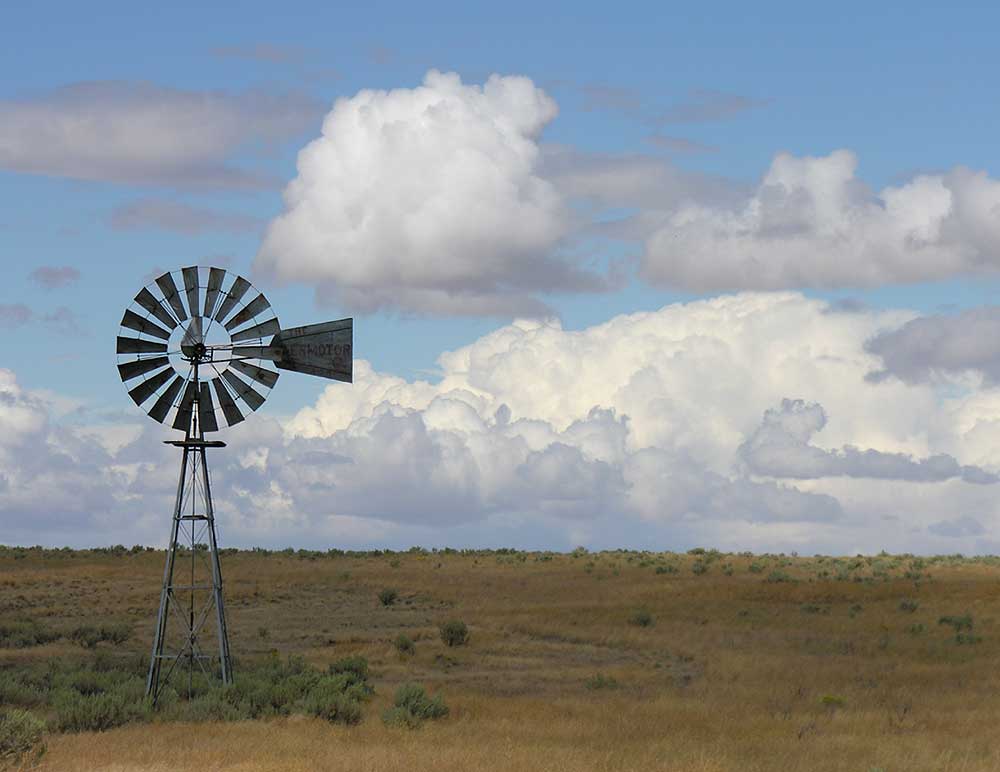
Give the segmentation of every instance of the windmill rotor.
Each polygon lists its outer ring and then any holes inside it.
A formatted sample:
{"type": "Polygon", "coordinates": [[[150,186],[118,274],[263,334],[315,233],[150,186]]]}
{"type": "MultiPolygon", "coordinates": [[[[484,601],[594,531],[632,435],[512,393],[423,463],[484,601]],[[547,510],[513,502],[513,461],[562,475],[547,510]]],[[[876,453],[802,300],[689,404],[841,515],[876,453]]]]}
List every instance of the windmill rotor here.
{"type": "Polygon", "coordinates": [[[280,331],[279,322],[267,298],[242,277],[218,268],[201,269],[194,266],[163,274],[140,290],[124,313],[116,346],[119,374],[133,401],[153,419],[185,432],[195,400],[203,431],[217,431],[220,425],[233,426],[261,406],[278,379],[272,358],[256,355],[266,349],[266,340],[280,331]]]}

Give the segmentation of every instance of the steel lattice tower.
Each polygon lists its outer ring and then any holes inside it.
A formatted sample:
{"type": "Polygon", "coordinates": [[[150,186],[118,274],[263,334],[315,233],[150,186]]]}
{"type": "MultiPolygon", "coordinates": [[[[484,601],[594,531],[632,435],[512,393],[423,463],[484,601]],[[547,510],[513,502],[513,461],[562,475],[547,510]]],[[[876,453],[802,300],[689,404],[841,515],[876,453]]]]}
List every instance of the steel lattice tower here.
{"type": "MultiPolygon", "coordinates": [[[[192,687],[193,674],[197,669],[210,677],[217,666],[224,684],[232,683],[232,669],[226,620],[222,577],[206,449],[226,446],[224,442],[206,440],[198,419],[198,400],[196,396],[184,440],[165,441],[181,449],[182,455],[170,539],[168,546],[156,628],[153,641],[146,691],[156,704],[164,684],[168,683],[177,666],[184,661],[187,665],[189,694],[192,687]],[[200,644],[201,634],[211,620],[216,626],[217,651],[210,655],[200,644]],[[185,571],[184,560],[189,562],[189,570],[185,571]],[[177,623],[171,630],[171,620],[177,623]]],[[[196,394],[199,389],[196,363],[194,380],[196,394]]]]}
{"type": "Polygon", "coordinates": [[[153,419],[184,433],[184,439],[165,442],[181,449],[181,462],[147,681],[147,694],[156,702],[166,684],[186,665],[189,696],[196,671],[229,685],[233,677],[207,449],[225,447],[225,442],[205,440],[206,434],[219,431],[222,418],[228,428],[243,422],[248,414],[260,408],[280,375],[273,367],[351,383],[353,374],[353,319],[344,319],[282,330],[268,300],[245,279],[219,268],[190,266],[160,276],[138,292],[123,315],[116,345],[119,373],[133,401],[153,419]],[[214,624],[215,636],[207,633],[214,624]]]}

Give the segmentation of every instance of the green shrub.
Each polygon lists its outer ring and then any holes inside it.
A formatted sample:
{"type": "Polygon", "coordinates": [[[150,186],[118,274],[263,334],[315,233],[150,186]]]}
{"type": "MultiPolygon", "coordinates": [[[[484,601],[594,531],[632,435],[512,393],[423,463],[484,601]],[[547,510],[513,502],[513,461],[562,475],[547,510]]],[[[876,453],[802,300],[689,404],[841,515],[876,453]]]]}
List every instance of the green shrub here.
{"type": "Polygon", "coordinates": [[[216,691],[188,700],[178,700],[172,703],[166,715],[173,720],[191,722],[224,721],[236,721],[254,717],[243,712],[224,698],[220,691],[216,691]]]}
{"type": "Polygon", "coordinates": [[[70,639],[76,643],[87,648],[95,648],[99,642],[109,642],[115,645],[119,645],[127,641],[131,636],[131,626],[124,624],[114,624],[97,626],[89,625],[81,625],[75,628],[69,635],[70,639]]]}
{"type": "Polygon", "coordinates": [[[628,620],[629,624],[640,627],[649,627],[653,625],[654,620],[652,615],[646,608],[642,608],[636,610],[628,620]]]}
{"type": "Polygon", "coordinates": [[[405,684],[400,686],[395,695],[394,706],[383,713],[382,719],[385,724],[391,726],[401,726],[413,729],[419,727],[423,720],[440,718],[448,715],[449,709],[445,704],[441,695],[436,695],[432,698],[427,695],[423,687],[416,684],[405,684]]]}
{"type": "Polygon", "coordinates": [[[368,661],[363,656],[357,655],[340,659],[330,665],[328,671],[331,675],[342,674],[348,676],[350,684],[366,682],[369,671],[368,661]]]}
{"type": "Polygon", "coordinates": [[[413,655],[415,652],[415,645],[412,639],[404,634],[399,634],[394,641],[394,645],[398,653],[404,656],[413,655]]]}
{"type": "Polygon", "coordinates": [[[764,570],[764,566],[757,562],[753,562],[749,565],[748,569],[750,573],[762,573],[764,570]]]}
{"type": "Polygon", "coordinates": [[[8,622],[0,624],[0,648],[25,648],[51,642],[61,637],[60,633],[56,632],[45,627],[34,620],[21,620],[23,621],[8,622]]]}
{"type": "Polygon", "coordinates": [[[48,698],[46,691],[22,680],[6,673],[0,673],[0,705],[26,707],[40,706],[46,703],[48,698]]]}
{"type": "Polygon", "coordinates": [[[405,728],[410,729],[417,729],[421,725],[422,721],[403,708],[391,707],[382,712],[382,720],[385,725],[405,728]]]}
{"type": "Polygon", "coordinates": [[[692,572],[696,575],[702,575],[708,572],[709,568],[708,563],[700,560],[696,560],[692,566],[692,572]]]}
{"type": "Polygon", "coordinates": [[[673,574],[677,573],[677,568],[674,566],[669,564],[667,565],[660,565],[656,567],[655,572],[657,574],[673,574]]]}
{"type": "Polygon", "coordinates": [[[842,697],[835,695],[823,695],[820,699],[820,704],[825,707],[832,709],[843,708],[847,701],[842,697]]]}
{"type": "Polygon", "coordinates": [[[69,637],[73,642],[78,644],[87,648],[95,648],[101,639],[99,629],[92,625],[81,625],[72,630],[69,637]]]}
{"type": "Polygon", "coordinates": [[[787,573],[779,570],[775,570],[768,575],[765,581],[769,583],[791,583],[793,580],[787,573]]]}
{"type": "Polygon", "coordinates": [[[144,703],[136,703],[120,692],[107,692],[89,695],[83,695],[76,691],[64,690],[56,694],[53,700],[53,705],[56,711],[56,727],[63,732],[102,731],[126,724],[144,717],[148,711],[148,706],[144,703]]]}
{"type": "Polygon", "coordinates": [[[387,607],[394,604],[398,597],[398,590],[391,588],[388,588],[381,590],[378,596],[379,600],[382,605],[387,607]]]}
{"type": "Polygon", "coordinates": [[[614,689],[618,687],[618,682],[612,677],[598,673],[585,681],[585,687],[590,690],[614,689]]]}
{"type": "Polygon", "coordinates": [[[973,623],[973,617],[967,614],[962,616],[943,616],[939,618],[939,625],[950,625],[958,633],[964,630],[972,631],[973,623]]]}
{"type": "Polygon", "coordinates": [[[305,701],[305,707],[308,713],[331,722],[349,725],[357,724],[361,719],[361,706],[357,696],[349,691],[351,685],[347,683],[344,677],[345,673],[338,678],[325,677],[309,694],[305,701]]]}
{"type": "Polygon", "coordinates": [[[916,600],[908,599],[902,599],[900,602],[898,607],[900,611],[911,613],[915,612],[918,608],[919,604],[916,600]]]}
{"type": "Polygon", "coordinates": [[[442,624],[439,629],[441,639],[447,646],[452,647],[459,646],[467,644],[469,637],[469,632],[465,623],[460,620],[454,619],[442,624]]]}
{"type": "Polygon", "coordinates": [[[19,709],[5,709],[0,712],[0,766],[5,766],[5,762],[15,764],[30,754],[38,756],[44,752],[44,745],[42,741],[45,728],[44,723],[30,712],[19,709]]]}

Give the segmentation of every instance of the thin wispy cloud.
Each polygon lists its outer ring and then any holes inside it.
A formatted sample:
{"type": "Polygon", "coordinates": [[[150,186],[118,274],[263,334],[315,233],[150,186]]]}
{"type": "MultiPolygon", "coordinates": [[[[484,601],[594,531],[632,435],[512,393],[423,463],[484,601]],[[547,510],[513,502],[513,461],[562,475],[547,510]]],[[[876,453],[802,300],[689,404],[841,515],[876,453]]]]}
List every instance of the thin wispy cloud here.
{"type": "Polygon", "coordinates": [[[176,188],[265,188],[275,186],[278,182],[238,163],[239,156],[252,156],[296,136],[317,123],[324,106],[304,94],[263,92],[189,91],[144,82],[98,81],[72,84],[26,98],[0,100],[0,169],[23,173],[176,188]]]}
{"type": "Polygon", "coordinates": [[[81,275],[78,269],[71,266],[40,266],[29,273],[30,280],[45,289],[55,289],[64,287],[79,281],[81,275]]]}
{"type": "Polygon", "coordinates": [[[175,232],[190,235],[212,232],[246,233],[256,231],[263,227],[263,221],[253,216],[218,211],[167,199],[145,198],[117,207],[109,217],[109,224],[116,230],[144,230],[149,229],[175,232]]]}
{"type": "Polygon", "coordinates": [[[690,155],[712,153],[718,152],[719,147],[685,138],[655,134],[647,137],[646,140],[649,144],[675,154],[690,155]]]}
{"type": "Polygon", "coordinates": [[[15,304],[0,304],[0,328],[7,330],[12,330],[23,326],[31,321],[33,317],[33,313],[29,307],[20,303],[15,304]]]}
{"type": "Polygon", "coordinates": [[[711,122],[729,119],[749,110],[763,107],[770,103],[766,100],[762,100],[741,95],[706,89],[699,89],[691,92],[688,99],[672,106],[654,116],[654,122],[661,125],[711,122]]]}
{"type": "Polygon", "coordinates": [[[209,52],[214,56],[221,59],[232,59],[261,62],[273,64],[295,64],[304,61],[307,55],[306,49],[300,46],[290,45],[279,45],[267,43],[257,43],[253,44],[216,46],[209,52]]]}

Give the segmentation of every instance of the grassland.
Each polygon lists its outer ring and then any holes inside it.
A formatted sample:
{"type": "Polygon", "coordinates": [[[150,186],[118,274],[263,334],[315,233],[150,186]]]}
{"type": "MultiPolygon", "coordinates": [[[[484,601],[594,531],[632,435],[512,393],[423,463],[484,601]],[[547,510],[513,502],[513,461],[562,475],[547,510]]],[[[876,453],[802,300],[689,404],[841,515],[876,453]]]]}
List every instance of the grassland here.
{"type": "MultiPolygon", "coordinates": [[[[352,654],[367,657],[375,693],[359,724],[347,727],[300,715],[254,721],[136,723],[101,733],[50,733],[37,768],[51,770],[462,770],[1000,770],[995,717],[999,714],[1000,560],[992,558],[881,556],[847,558],[625,552],[567,554],[414,550],[407,553],[238,552],[223,556],[233,652],[246,664],[294,654],[319,667],[352,654]],[[445,697],[451,713],[414,730],[384,725],[379,716],[404,682],[416,682],[445,697]],[[439,624],[454,617],[468,623],[468,645],[448,648],[439,637],[439,624]],[[393,643],[401,633],[415,642],[413,654],[401,654],[393,643]],[[398,591],[395,601],[385,606],[378,597],[386,588],[398,591]]],[[[22,550],[0,548],[0,624],[30,618],[52,631],[68,632],[87,624],[132,632],[126,642],[101,641],[91,650],[65,637],[21,648],[0,648],[0,677],[42,661],[86,661],[96,655],[136,659],[147,652],[162,572],[162,552],[22,550]]]]}

